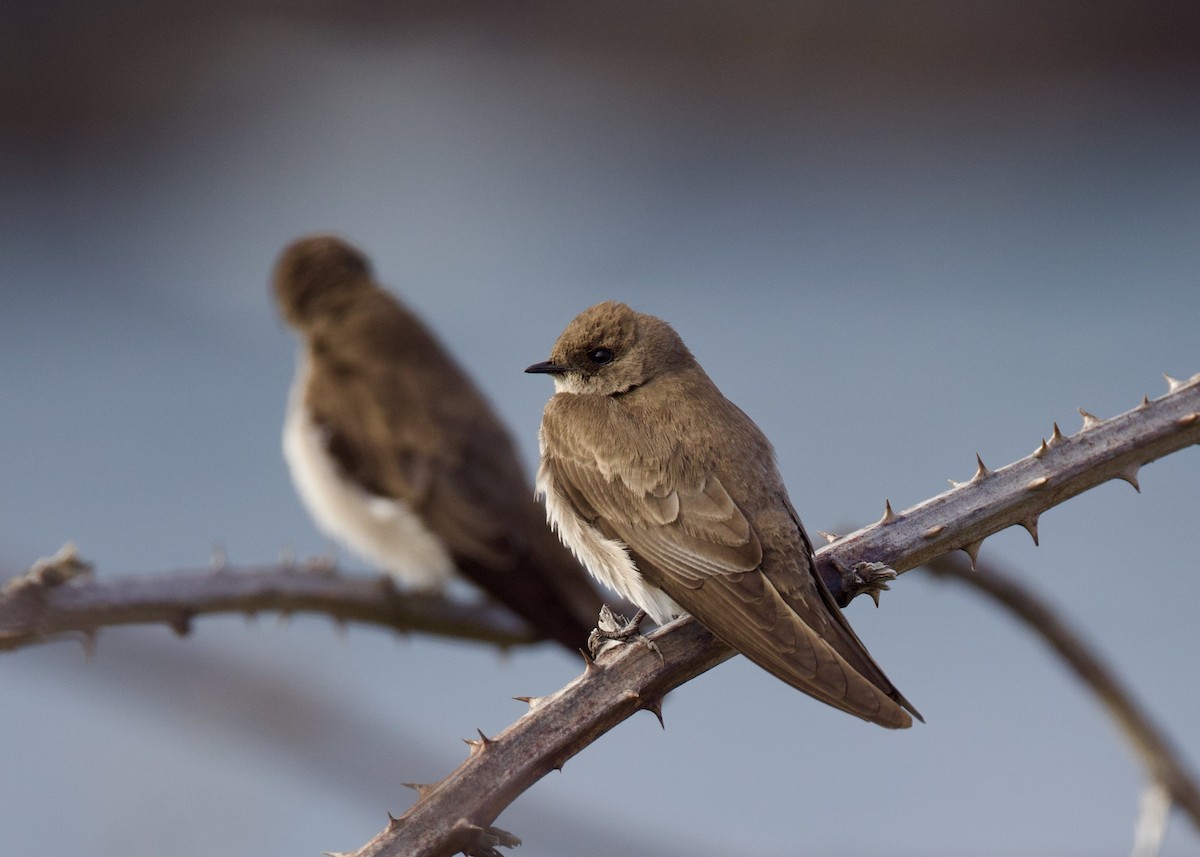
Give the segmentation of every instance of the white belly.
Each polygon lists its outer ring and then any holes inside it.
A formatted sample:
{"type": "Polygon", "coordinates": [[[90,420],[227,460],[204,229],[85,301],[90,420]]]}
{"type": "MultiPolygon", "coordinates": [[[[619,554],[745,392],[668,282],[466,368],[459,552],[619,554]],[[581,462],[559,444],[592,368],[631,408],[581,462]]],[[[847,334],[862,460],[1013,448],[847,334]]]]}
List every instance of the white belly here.
{"type": "Polygon", "coordinates": [[[345,478],[328,452],[322,430],[313,423],[303,401],[308,371],[307,356],[302,352],[298,360],[297,374],[289,398],[283,433],[283,452],[298,494],[321,531],[409,586],[424,588],[438,588],[454,574],[454,564],[442,543],[403,502],[373,495],[345,478]]]}
{"type": "Polygon", "coordinates": [[[568,501],[552,483],[548,469],[544,463],[539,468],[536,484],[537,493],[545,502],[548,520],[563,542],[598,581],[644,610],[655,622],[662,624],[686,612],[662,590],[646,582],[630,556],[624,544],[617,540],[607,538],[577,514],[568,501]]]}

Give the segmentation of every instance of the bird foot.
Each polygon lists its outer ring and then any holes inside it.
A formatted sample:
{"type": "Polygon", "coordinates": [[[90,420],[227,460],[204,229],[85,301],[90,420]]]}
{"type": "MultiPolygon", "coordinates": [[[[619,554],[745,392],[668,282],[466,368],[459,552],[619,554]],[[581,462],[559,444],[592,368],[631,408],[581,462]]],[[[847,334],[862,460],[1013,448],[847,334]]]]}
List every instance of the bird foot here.
{"type": "Polygon", "coordinates": [[[842,590],[847,596],[846,603],[861,594],[868,594],[878,608],[880,592],[890,590],[888,583],[898,577],[898,573],[883,563],[873,562],[858,562],[848,571],[842,572],[842,590]]]}
{"type": "Polygon", "coordinates": [[[646,618],[646,611],[639,609],[631,620],[626,621],[625,616],[613,612],[607,605],[603,605],[600,612],[597,626],[590,634],[588,640],[588,648],[594,658],[598,658],[604,652],[633,640],[644,643],[662,659],[662,652],[655,643],[639,633],[641,622],[646,618]]]}

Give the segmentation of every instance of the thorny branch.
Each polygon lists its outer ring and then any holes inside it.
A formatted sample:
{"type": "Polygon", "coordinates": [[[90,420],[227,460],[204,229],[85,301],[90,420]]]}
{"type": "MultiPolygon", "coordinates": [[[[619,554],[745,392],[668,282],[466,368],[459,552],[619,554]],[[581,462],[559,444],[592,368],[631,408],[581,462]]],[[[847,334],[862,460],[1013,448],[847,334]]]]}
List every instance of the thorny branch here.
{"type": "MultiPolygon", "coordinates": [[[[639,709],[658,710],[663,694],[730,657],[731,651],[688,618],[665,625],[650,637],[655,647],[633,644],[603,657],[570,684],[549,697],[530,700],[530,711],[494,738],[479,737],[468,759],[440,783],[418,786],[417,802],[353,855],[357,857],[398,857],[404,855],[498,854],[494,846],[512,841],[511,835],[490,826],[502,810],[532,784],[639,709]]],[[[898,515],[889,508],[881,521],[818,551],[830,580],[844,602],[863,590],[858,569],[869,563],[884,563],[901,573],[951,550],[964,549],[974,562],[984,538],[1018,522],[1036,536],[1037,517],[1047,508],[1112,478],[1122,478],[1137,487],[1137,471],[1145,464],[1200,441],[1200,374],[1183,383],[1169,379],[1169,394],[1104,422],[1085,412],[1082,431],[1067,438],[1057,429],[1031,456],[992,472],[980,460],[974,479],[898,515]]]]}
{"type": "Polygon", "coordinates": [[[932,558],[956,550],[964,550],[974,563],[984,538],[1015,524],[1025,527],[1037,544],[1039,515],[1049,508],[1113,478],[1123,479],[1139,491],[1138,472],[1141,466],[1200,441],[1200,373],[1183,382],[1168,377],[1169,394],[1104,421],[1081,409],[1083,428],[1074,435],[1064,436],[1056,423],[1051,436],[1030,455],[993,472],[978,457],[975,475],[966,483],[953,483],[952,489],[907,510],[895,514],[888,503],[881,521],[848,535],[818,553],[824,579],[843,606],[859,593],[853,566],[858,563],[879,563],[901,573],[926,563],[932,558]]]}
{"type": "Polygon", "coordinates": [[[34,644],[68,633],[82,634],[87,643],[102,626],[157,622],[166,623],[181,635],[188,633],[193,617],[213,613],[276,611],[281,613],[318,612],[338,620],[369,623],[400,631],[426,633],[493,644],[502,647],[535,642],[530,630],[506,609],[489,603],[462,603],[437,594],[396,591],[388,577],[358,578],[339,574],[330,567],[283,564],[253,568],[219,568],[142,577],[96,578],[69,546],[0,588],[0,652],[34,644]]]}
{"type": "MultiPolygon", "coordinates": [[[[576,680],[551,696],[529,700],[530,711],[498,736],[473,741],[471,756],[442,782],[417,787],[418,801],[355,855],[450,855],[457,851],[487,855],[517,840],[490,825],[503,809],[532,784],[639,709],[657,711],[665,693],[732,656],[732,652],[689,618],[659,628],[651,637],[655,647],[633,644],[604,655],[576,680]]],[[[1200,441],[1200,374],[1184,382],[1169,379],[1170,393],[1103,422],[1083,411],[1083,430],[1068,438],[1057,427],[1032,455],[992,472],[980,460],[974,478],[913,508],[895,514],[888,505],[883,519],[817,551],[822,575],[841,604],[880,587],[877,569],[882,564],[900,573],[960,548],[974,561],[984,538],[1013,524],[1022,524],[1037,539],[1037,517],[1048,508],[1115,477],[1136,485],[1140,466],[1200,441]]],[[[211,612],[274,610],[323,612],[336,618],[507,644],[529,641],[526,632],[500,610],[467,607],[432,596],[403,595],[379,580],[351,580],[332,573],[305,572],[286,566],[99,581],[68,555],[7,584],[0,594],[0,649],[13,648],[70,630],[89,636],[100,626],[133,622],[166,622],[183,634],[194,616],[211,612]]],[[[1175,779],[1170,765],[1151,768],[1200,828],[1188,782],[1175,779]]],[[[1134,738],[1148,763],[1154,756],[1134,738]]]]}

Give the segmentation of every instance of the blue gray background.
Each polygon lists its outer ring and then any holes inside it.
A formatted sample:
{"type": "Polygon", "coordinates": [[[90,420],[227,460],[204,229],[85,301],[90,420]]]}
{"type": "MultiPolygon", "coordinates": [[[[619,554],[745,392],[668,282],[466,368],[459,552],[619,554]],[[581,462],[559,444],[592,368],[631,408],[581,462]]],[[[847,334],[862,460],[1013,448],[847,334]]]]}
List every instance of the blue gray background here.
{"type": "MultiPolygon", "coordinates": [[[[1185,4],[691,4],[577,4],[241,4],[237,6],[6,4],[0,116],[0,573],[15,574],[71,538],[104,576],[203,567],[217,545],[236,566],[326,550],[293,494],[279,451],[279,429],[296,346],[269,304],[266,283],[276,253],[297,234],[333,229],[363,246],[386,281],[441,334],[512,426],[531,471],[547,381],[522,375],[580,308],[616,297],[672,321],[712,376],[774,439],[785,478],[810,530],[845,530],[925,499],[973,473],[976,451],[994,468],[1030,453],[1055,421],[1075,432],[1078,406],[1108,417],[1166,390],[1161,375],[1200,372],[1200,120],[1197,15],[1185,4]]],[[[929,723],[897,735],[811,702],[745,662],[729,662],[668,697],[665,733],[649,714],[626,722],[522,797],[498,822],[526,839],[520,854],[1120,855],[1129,852],[1143,774],[1111,722],[1039,643],[990,603],[912,572],[874,609],[860,598],[848,611],[857,631],[929,723]]],[[[460,737],[499,731],[524,711],[510,696],[550,693],[577,675],[582,662],[546,647],[508,653],[299,617],[203,618],[185,640],[160,627],[104,631],[91,658],[69,641],[0,656],[0,843],[6,853],[108,855],[309,855],[358,847],[414,798],[399,783],[440,779],[465,756],[460,737]]],[[[1198,642],[1200,457],[1193,448],[1144,469],[1141,494],[1110,483],[1044,515],[1040,549],[1019,529],[988,540],[982,553],[1042,590],[1119,670],[1194,766],[1200,759],[1198,642]]],[[[1165,854],[1195,854],[1200,836],[1176,816],[1165,854]]]]}

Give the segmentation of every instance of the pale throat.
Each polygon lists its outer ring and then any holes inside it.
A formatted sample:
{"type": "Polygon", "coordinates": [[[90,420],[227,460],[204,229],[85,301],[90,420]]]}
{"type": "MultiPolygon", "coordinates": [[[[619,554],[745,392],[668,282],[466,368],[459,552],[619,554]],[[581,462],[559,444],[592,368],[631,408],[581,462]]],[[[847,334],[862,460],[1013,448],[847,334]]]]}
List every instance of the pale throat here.
{"type": "Polygon", "coordinates": [[[552,379],[556,393],[581,394],[586,392],[581,378],[572,373],[553,374],[552,379]]]}

